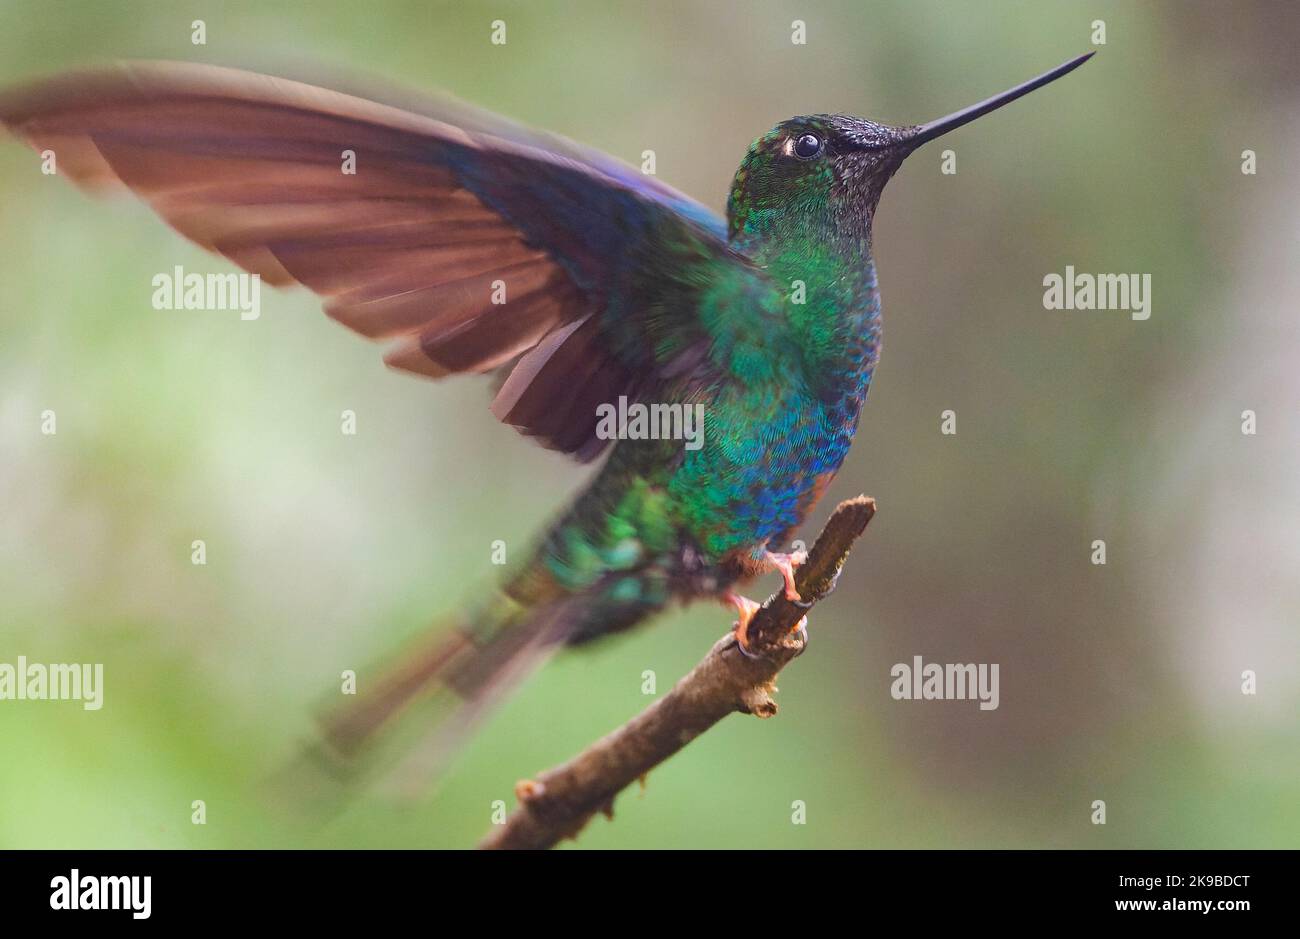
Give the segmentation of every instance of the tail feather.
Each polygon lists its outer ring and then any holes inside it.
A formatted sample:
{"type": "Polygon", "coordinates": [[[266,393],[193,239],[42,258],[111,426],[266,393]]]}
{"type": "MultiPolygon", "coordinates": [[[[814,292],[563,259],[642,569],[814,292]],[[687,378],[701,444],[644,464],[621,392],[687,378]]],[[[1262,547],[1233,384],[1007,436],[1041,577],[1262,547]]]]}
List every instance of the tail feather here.
{"type": "Polygon", "coordinates": [[[496,637],[486,646],[478,647],[454,668],[447,671],[441,682],[456,700],[454,706],[440,711],[426,723],[419,722],[417,738],[402,741],[403,757],[386,778],[384,787],[387,791],[414,797],[426,789],[446,768],[451,759],[493,709],[571,637],[576,623],[573,610],[579,605],[575,600],[546,607],[528,619],[526,625],[496,637]]]}
{"type": "Polygon", "coordinates": [[[455,753],[496,704],[561,646],[629,627],[662,607],[667,597],[641,598],[610,590],[617,578],[601,579],[577,593],[561,587],[540,565],[531,564],[473,613],[452,624],[441,624],[376,666],[358,671],[356,695],[321,712],[319,740],[273,778],[272,794],[290,806],[310,795],[311,814],[342,807],[359,788],[380,781],[386,790],[416,796],[445,769],[455,753]]]}
{"type": "MultiPolygon", "coordinates": [[[[350,758],[355,757],[380,730],[428,689],[472,644],[459,630],[454,629],[448,634],[445,630],[435,629],[433,635],[422,637],[419,647],[407,650],[395,657],[395,664],[388,668],[374,684],[374,690],[359,693],[356,701],[323,715],[320,721],[322,736],[340,755],[350,758]]],[[[366,688],[367,683],[363,674],[361,687],[366,688]]]]}
{"type": "Polygon", "coordinates": [[[492,603],[457,625],[437,627],[376,667],[358,672],[358,694],[346,703],[325,712],[319,719],[323,741],[322,753],[352,770],[369,761],[384,763],[380,741],[401,714],[419,707],[419,737],[400,741],[402,753],[396,767],[387,766],[387,787],[415,792],[438,774],[489,710],[571,637],[580,623],[580,598],[572,596],[528,606],[501,594],[492,603]]]}

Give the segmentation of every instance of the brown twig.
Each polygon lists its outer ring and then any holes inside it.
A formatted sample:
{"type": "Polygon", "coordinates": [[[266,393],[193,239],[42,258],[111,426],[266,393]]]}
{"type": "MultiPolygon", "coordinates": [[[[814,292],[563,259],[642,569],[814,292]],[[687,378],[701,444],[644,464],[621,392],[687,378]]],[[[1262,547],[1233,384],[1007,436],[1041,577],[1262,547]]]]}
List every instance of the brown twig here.
{"type": "Polygon", "coordinates": [[[747,632],[753,659],[741,654],[731,633],[719,640],[702,660],[663,697],[615,731],[592,744],[571,760],[516,786],[519,807],[479,844],[484,849],[541,849],[578,834],[597,811],[611,816],[615,796],[731,712],[743,712],[766,718],[777,713],[774,678],[789,661],[801,653],[805,644],[794,630],[801,617],[832,590],[850,550],[876,511],[874,500],[862,495],[839,504],[796,574],[796,585],[804,603],[790,602],[781,591],[769,599],[755,615],[747,632]]]}

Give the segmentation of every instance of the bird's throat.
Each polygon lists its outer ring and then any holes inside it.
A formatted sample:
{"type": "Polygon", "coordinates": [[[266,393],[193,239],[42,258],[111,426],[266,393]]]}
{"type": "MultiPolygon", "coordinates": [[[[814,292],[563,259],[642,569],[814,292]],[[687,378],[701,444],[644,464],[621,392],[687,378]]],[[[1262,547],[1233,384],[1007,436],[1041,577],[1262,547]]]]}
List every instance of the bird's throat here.
{"type": "Polygon", "coordinates": [[[842,396],[861,397],[877,360],[880,341],[880,301],[868,227],[863,234],[838,232],[789,232],[794,237],[772,236],[752,248],[752,255],[785,292],[785,308],[804,363],[803,374],[814,377],[819,395],[831,400],[842,396]]]}

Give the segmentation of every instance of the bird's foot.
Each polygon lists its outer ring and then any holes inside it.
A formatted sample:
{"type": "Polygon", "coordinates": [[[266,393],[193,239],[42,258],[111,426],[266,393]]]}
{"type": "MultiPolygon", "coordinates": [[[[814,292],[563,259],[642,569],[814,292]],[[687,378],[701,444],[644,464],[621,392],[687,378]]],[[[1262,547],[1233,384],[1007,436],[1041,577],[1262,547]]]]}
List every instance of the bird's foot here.
{"type": "Polygon", "coordinates": [[[794,576],[794,571],[807,560],[807,552],[802,550],[788,554],[765,551],[763,561],[780,572],[784,581],[786,599],[793,602],[801,602],[801,597],[795,585],[794,576]]]}
{"type": "Polygon", "coordinates": [[[808,619],[805,614],[791,629],[791,632],[798,632],[803,643],[806,644],[808,640],[808,619]]]}
{"type": "Polygon", "coordinates": [[[734,626],[734,632],[738,647],[745,656],[753,658],[754,654],[749,651],[747,643],[747,634],[748,626],[761,605],[754,601],[730,591],[721,597],[723,605],[735,606],[739,617],[734,626]]]}
{"type": "Polygon", "coordinates": [[[800,640],[800,647],[796,655],[801,655],[806,649],[809,641],[808,626],[808,619],[805,614],[791,629],[791,633],[797,633],[800,640]]]}

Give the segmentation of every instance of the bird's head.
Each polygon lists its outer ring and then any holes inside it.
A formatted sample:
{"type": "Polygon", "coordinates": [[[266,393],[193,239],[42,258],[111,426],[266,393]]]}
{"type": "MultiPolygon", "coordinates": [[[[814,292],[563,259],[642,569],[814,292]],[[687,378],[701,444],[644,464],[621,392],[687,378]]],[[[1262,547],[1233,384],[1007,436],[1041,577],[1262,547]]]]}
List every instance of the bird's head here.
{"type": "Polygon", "coordinates": [[[783,122],[752,144],[735,177],[727,204],[731,236],[743,231],[761,236],[834,220],[845,231],[867,231],[885,184],[911,151],[905,130],[845,115],[798,116],[783,122]]]}
{"type": "Polygon", "coordinates": [[[915,149],[1068,73],[1092,56],[1090,52],[996,96],[935,121],[920,125],[893,126],[846,115],[801,116],[786,120],[752,144],[735,176],[728,200],[729,231],[733,238],[744,232],[758,237],[810,228],[825,230],[825,226],[847,237],[869,239],[872,219],[886,183],[915,149]]]}

